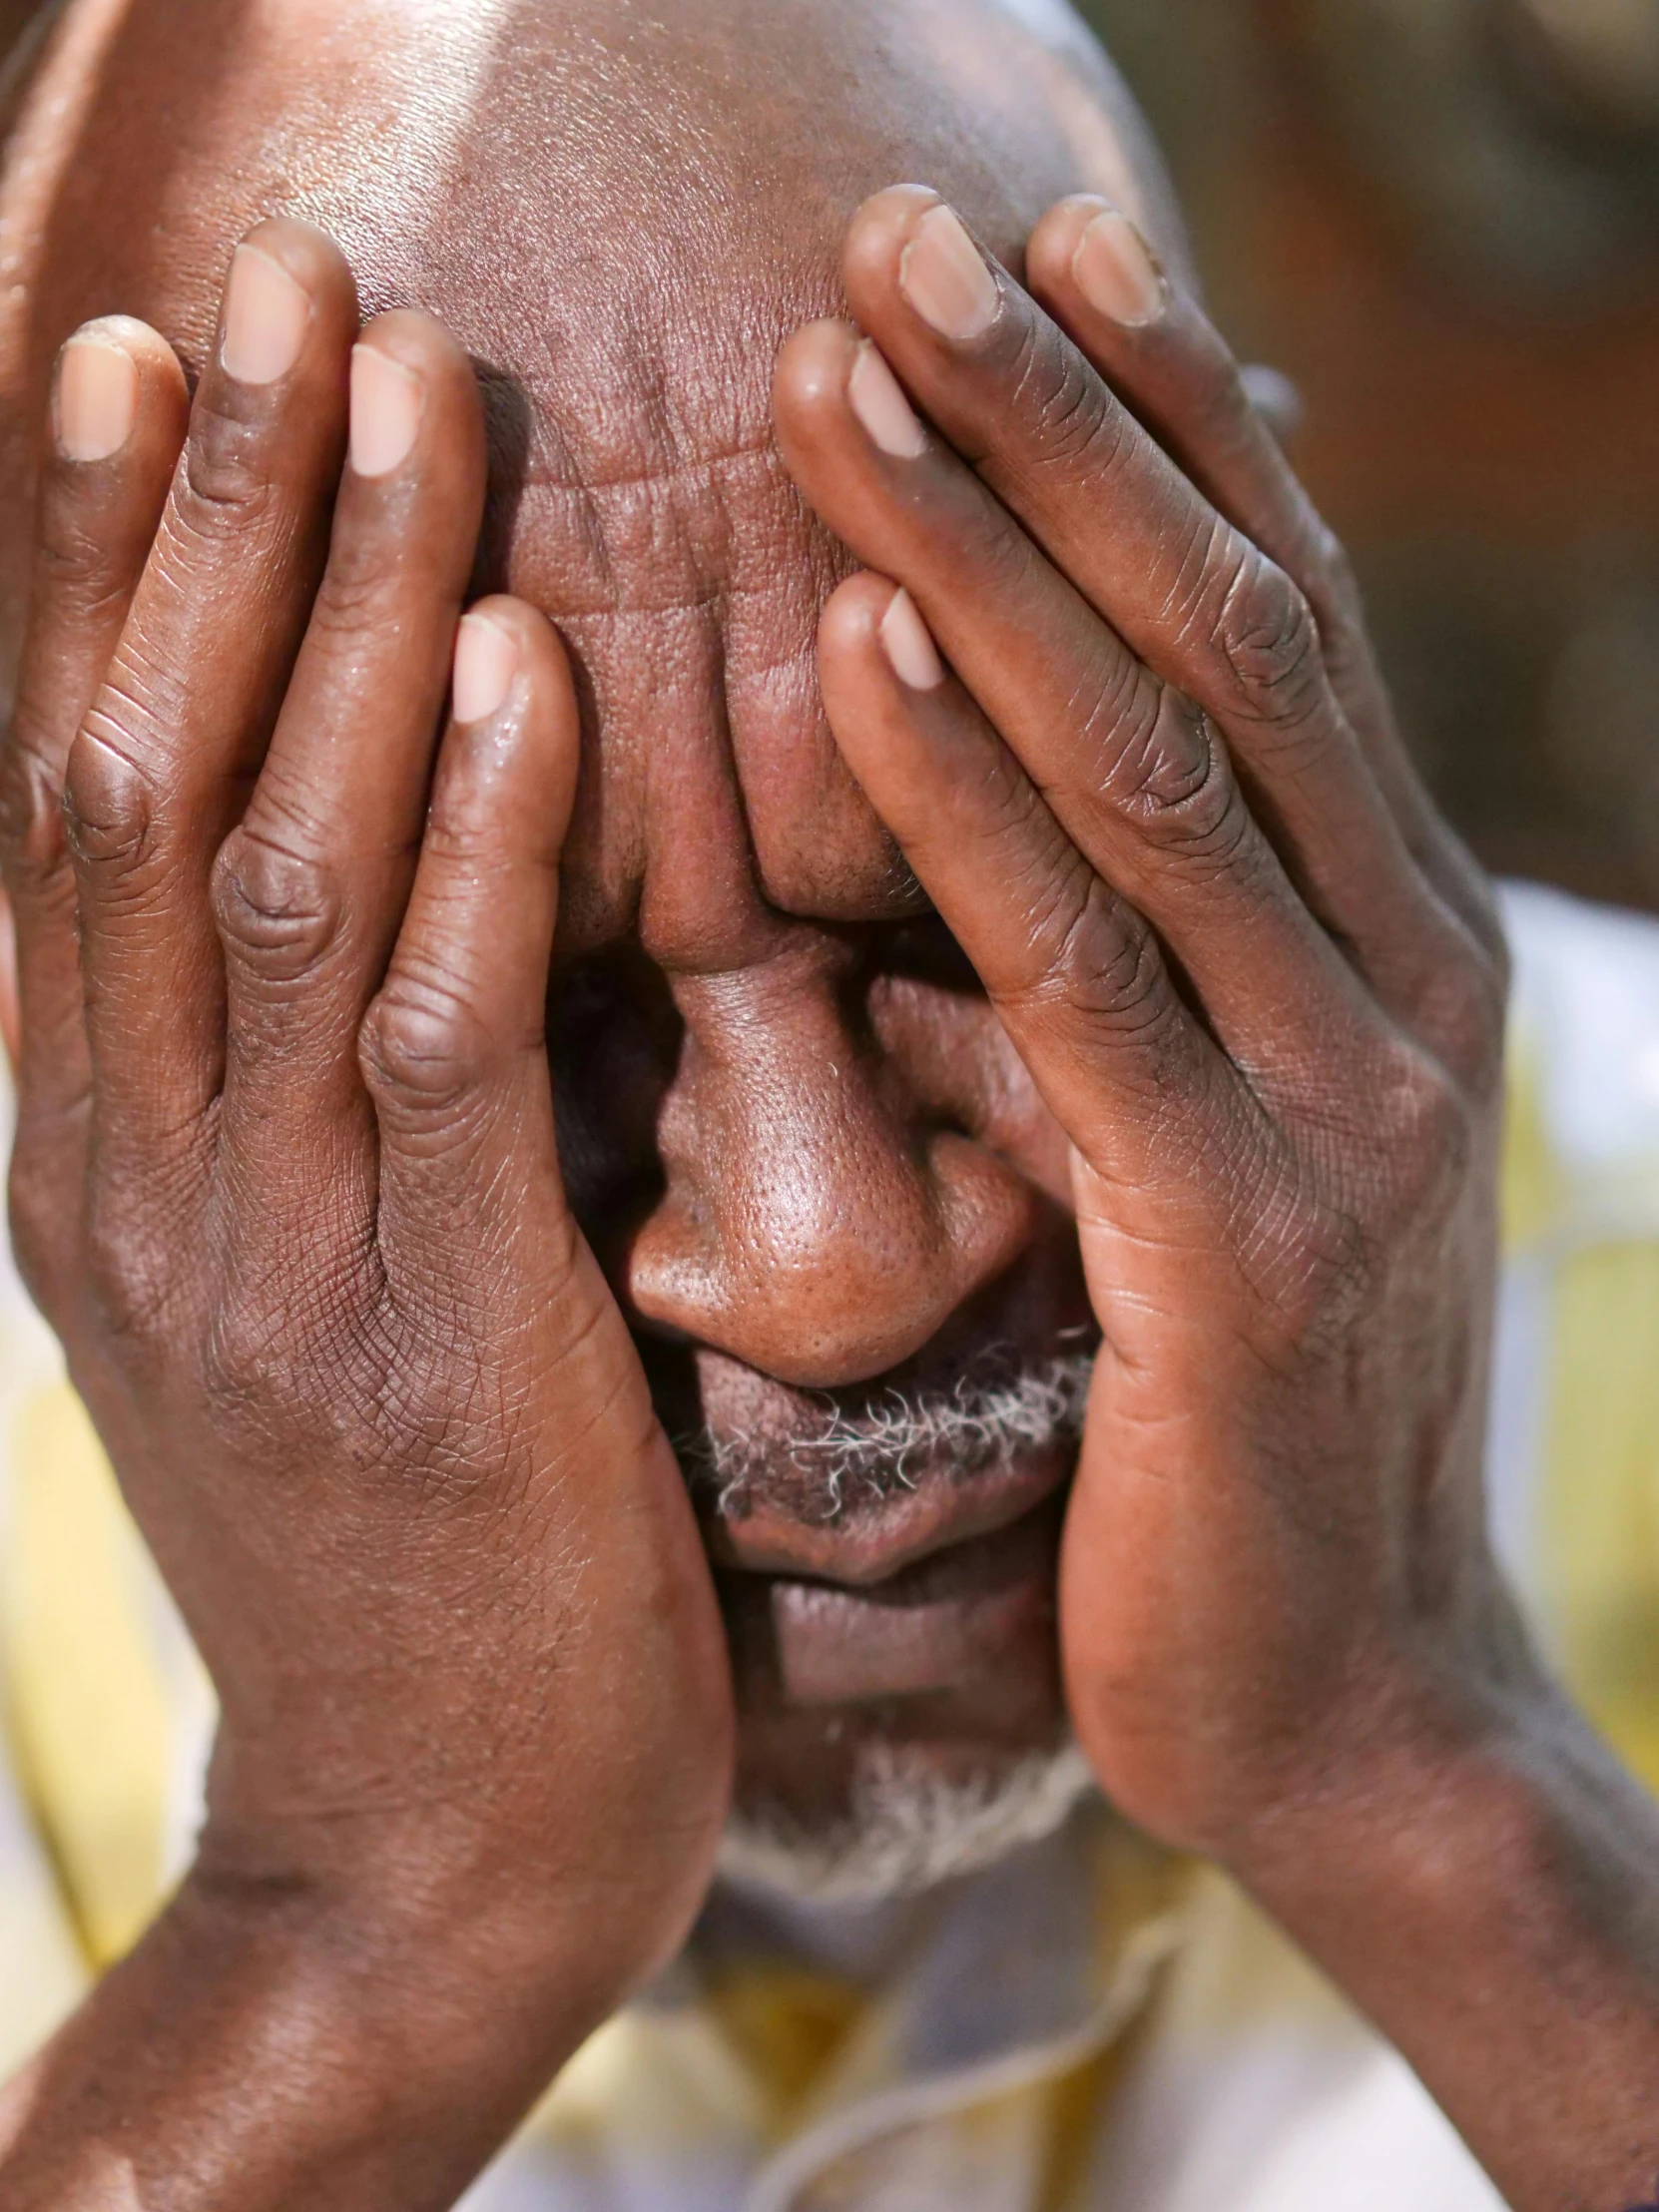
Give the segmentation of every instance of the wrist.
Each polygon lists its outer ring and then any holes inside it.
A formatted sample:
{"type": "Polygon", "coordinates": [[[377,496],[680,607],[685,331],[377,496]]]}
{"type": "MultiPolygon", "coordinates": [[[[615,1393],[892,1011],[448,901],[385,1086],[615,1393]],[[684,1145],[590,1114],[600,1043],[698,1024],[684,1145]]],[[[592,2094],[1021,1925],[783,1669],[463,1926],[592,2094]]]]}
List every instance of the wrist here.
{"type": "Polygon", "coordinates": [[[1421,1865],[1420,1843],[1434,1835],[1455,1864],[1459,1839],[1509,1801],[1520,1819],[1534,1806],[1538,1779],[1560,1758],[1567,1743],[1583,1744],[1585,1727],[1541,1664],[1512,1598],[1494,1573],[1460,1633],[1391,1647],[1352,1672],[1352,1688],[1331,1702],[1318,1729],[1296,1748],[1276,1786],[1254,1798],[1251,1813],[1219,1855],[1235,1877],[1261,1899],[1304,1892],[1327,1868],[1341,1882],[1370,1868],[1382,1880],[1397,1850],[1407,1868],[1421,1865]]]}
{"type": "Polygon", "coordinates": [[[116,2160],[134,2177],[134,2195],[192,2212],[276,2212],[297,2202],[323,2212],[438,2212],[458,2198],[594,2024],[579,1958],[566,1995],[552,1988],[543,1957],[536,1976],[502,1977],[501,1928],[483,1911],[450,1933],[373,1895],[303,1881],[259,1883],[214,1865],[212,1855],[191,1874],[142,1944],[107,1975],[46,2055],[15,2141],[0,2153],[0,2196],[19,2212],[73,2212],[105,2202],[116,2160]]]}
{"type": "Polygon", "coordinates": [[[1408,2061],[1511,2203],[1522,2209],[1645,2198],[1659,2162],[1659,2116],[1651,2086],[1659,2060],[1659,1907],[1651,1869],[1659,1862],[1659,1812],[1558,1690],[1532,1668],[1465,1675],[1418,1692],[1408,1725],[1381,1699],[1377,1724],[1299,1804],[1264,1820],[1230,1865],[1239,1880],[1408,2061]]]}
{"type": "Polygon", "coordinates": [[[1223,1857],[1228,1869],[1276,1918],[1302,1925],[1324,1910],[1347,1919],[1395,1914],[1409,1897],[1421,1913],[1454,1908],[1457,1889],[1477,1871],[1490,1879],[1494,1846],[1504,1833],[1521,1850],[1539,1814],[1539,1767],[1550,1765],[1555,1698],[1540,1690],[1512,1703],[1477,1684],[1454,1683],[1379,1693],[1376,1707],[1337,1742],[1321,1741],[1321,1757],[1253,1817],[1223,1857]]]}
{"type": "Polygon", "coordinates": [[[538,1840],[521,1839],[511,1826],[449,1820],[436,1810],[417,1820],[265,1821],[256,1826],[211,1816],[174,1909],[199,1951],[273,1956],[295,1984],[333,1990],[379,2051],[385,2049],[376,2015],[401,2023],[436,2004],[453,2017],[458,2030],[450,2055],[461,2074],[490,2065],[491,2031],[514,2019],[513,2038],[556,2051],[555,2066],[622,2001],[642,1976],[625,1932],[638,1916],[602,1909],[590,1870],[567,1867],[538,1840]]]}

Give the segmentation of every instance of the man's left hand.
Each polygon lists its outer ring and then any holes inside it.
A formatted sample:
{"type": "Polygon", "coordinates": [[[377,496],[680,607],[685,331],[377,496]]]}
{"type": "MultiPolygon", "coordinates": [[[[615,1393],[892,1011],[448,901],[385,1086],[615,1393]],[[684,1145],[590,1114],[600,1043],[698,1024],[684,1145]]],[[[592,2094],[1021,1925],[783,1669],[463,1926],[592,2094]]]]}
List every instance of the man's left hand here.
{"type": "Polygon", "coordinates": [[[840,587],[821,631],[825,702],[843,756],[959,942],[1067,1139],[1084,1262],[1103,1339],[1061,1560],[1061,1635],[1072,1719],[1109,1797],[1158,1836],[1228,1864],[1397,2040],[1520,2206],[1629,2202],[1659,2159],[1659,1953],[1652,1944],[1654,1819],[1534,1662],[1487,1545],[1481,1466],[1494,1280],[1506,962],[1490,892],[1423,793],[1398,742],[1345,563],[1248,399],[1227,349],[1121,213],[1084,197],[1050,210],[1028,246],[1025,290],[928,191],[902,186],[867,203],[851,226],[842,274],[857,322],[812,325],[785,349],[776,386],[786,459],[820,514],[872,570],[840,587]],[[1590,2010],[1606,2032],[1572,2039],[1590,2010]]]}

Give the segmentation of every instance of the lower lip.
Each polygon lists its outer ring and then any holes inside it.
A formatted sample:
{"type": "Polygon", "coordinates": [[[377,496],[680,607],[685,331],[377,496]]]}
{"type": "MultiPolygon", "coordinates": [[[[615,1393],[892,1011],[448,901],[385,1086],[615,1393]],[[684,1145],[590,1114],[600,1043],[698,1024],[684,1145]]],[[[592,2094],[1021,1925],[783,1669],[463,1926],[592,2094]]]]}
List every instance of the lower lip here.
{"type": "Polygon", "coordinates": [[[856,1588],[783,1577],[733,1577],[727,1584],[739,1645],[763,1636],[771,1643],[779,1689],[790,1706],[818,1707],[959,1689],[1032,1663],[1051,1665],[1055,1634],[1055,1586],[1062,1511],[1052,1500],[1012,1526],[942,1551],[877,1584],[856,1588]]]}

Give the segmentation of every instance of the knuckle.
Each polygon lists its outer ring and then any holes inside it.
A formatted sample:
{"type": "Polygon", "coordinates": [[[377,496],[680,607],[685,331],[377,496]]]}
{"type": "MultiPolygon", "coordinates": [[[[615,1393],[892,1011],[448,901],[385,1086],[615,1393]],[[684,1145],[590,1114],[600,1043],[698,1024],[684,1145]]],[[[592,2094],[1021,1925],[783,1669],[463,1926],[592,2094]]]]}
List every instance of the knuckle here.
{"type": "Polygon", "coordinates": [[[61,487],[52,486],[42,495],[35,551],[35,588],[40,600],[53,602],[61,617],[92,624],[122,608],[131,579],[127,564],[108,542],[108,517],[81,500],[61,495],[61,487]]]}
{"type": "Polygon", "coordinates": [[[1031,916],[1031,943],[1036,965],[1035,979],[1023,994],[1028,1011],[1054,1007],[1118,1039],[1152,1029],[1168,1009],[1168,990],[1162,962],[1152,930],[1091,871],[1081,864],[1075,874],[1056,883],[1048,901],[1031,916]]]}
{"type": "Polygon", "coordinates": [[[1407,1039],[1389,1036],[1362,1049],[1341,1093],[1308,1100],[1300,1109],[1301,1139],[1294,1154],[1275,1163],[1263,1187],[1241,1191],[1233,1240],[1267,1317],[1268,1339],[1277,1360],[1323,1359],[1375,1320],[1377,1295],[1396,1276],[1400,1255],[1438,1251],[1477,1177],[1481,1141],[1477,1117],[1459,1089],[1429,1052],[1407,1039]]]}
{"type": "Polygon", "coordinates": [[[22,725],[15,726],[0,761],[0,851],[10,872],[27,882],[37,883],[52,874],[64,858],[64,833],[62,781],[47,756],[22,725]]]}
{"type": "Polygon", "coordinates": [[[387,618],[388,602],[400,586],[414,550],[409,532],[357,527],[337,532],[311,611],[310,629],[323,643],[337,638],[355,642],[364,631],[374,630],[387,618]]]}
{"type": "Polygon", "coordinates": [[[166,1348],[180,1258],[167,1239],[156,1238],[131,1217],[131,1209],[113,1204],[107,1195],[95,1195],[88,1209],[84,1261],[86,1285],[102,1339],[114,1356],[127,1364],[145,1367],[153,1364],[166,1348]]]}
{"type": "Polygon", "coordinates": [[[50,1321],[58,1317],[61,1287],[70,1272],[79,1225],[66,1207],[60,1181],[21,1130],[9,1172],[8,1207],[11,1242],[19,1277],[40,1309],[50,1321]]]}
{"type": "Polygon", "coordinates": [[[236,413],[199,395],[175,491],[162,531],[162,548],[185,552],[198,544],[217,545],[225,536],[262,523],[271,512],[274,501],[268,426],[263,421],[241,419],[236,413]]]}
{"type": "Polygon", "coordinates": [[[1032,421],[1037,464],[1042,470],[1094,480],[1115,470],[1122,457],[1130,419],[1080,355],[1051,324],[1033,323],[1024,331],[1013,378],[1013,405],[1028,411],[1032,421]]]}
{"type": "Polygon", "coordinates": [[[241,1300],[223,1298],[217,1301],[202,1350],[202,1389],[207,1401],[223,1418],[216,1425],[246,1424],[253,1408],[266,1409],[276,1390],[280,1350],[279,1331],[241,1300]]]}
{"type": "MultiPolygon", "coordinates": [[[[1254,1234],[1256,1253],[1270,1255],[1264,1268],[1259,1259],[1251,1268],[1273,1321],[1272,1336],[1280,1359],[1294,1365],[1303,1360],[1322,1360],[1346,1337],[1365,1310],[1375,1269],[1374,1238],[1358,1214],[1340,1205],[1291,1196],[1285,1201],[1282,1227],[1270,1236],[1259,1223],[1254,1234]]],[[[1247,1266],[1252,1254],[1247,1240],[1247,1266]]]]}
{"type": "Polygon", "coordinates": [[[968,797],[970,821],[985,823],[984,837],[993,845],[1019,852],[1042,816],[1044,803],[1007,748],[998,746],[987,749],[968,797]]]}
{"type": "Polygon", "coordinates": [[[1303,720],[1324,683],[1321,638],[1310,602],[1284,571],[1252,547],[1234,551],[1223,571],[1219,617],[1212,631],[1241,711],[1255,721],[1285,724],[1303,720]]]}
{"type": "Polygon", "coordinates": [[[215,1425],[229,1431],[254,1424],[291,1436],[296,1423],[308,1434],[327,1413],[328,1390],[309,1386],[321,1378],[300,1379],[308,1364],[305,1339],[281,1301],[267,1304],[242,1293],[230,1293],[217,1299],[200,1347],[201,1390],[219,1417],[215,1425]]]}
{"type": "Polygon", "coordinates": [[[953,550],[962,570],[973,578],[976,588],[988,595],[1005,593],[1017,603],[1031,577],[1034,554],[1033,543],[1013,521],[1007,509],[970,476],[955,487],[955,496],[949,499],[946,522],[953,550]]]}
{"type": "Polygon", "coordinates": [[[495,1056],[489,1030],[460,990],[434,979],[401,975],[388,982],[368,1009],[359,1032],[359,1059],[363,1078],[379,1110],[412,1121],[463,1119],[469,1102],[477,1099],[495,1056]]]}
{"type": "Polygon", "coordinates": [[[316,970],[339,935],[341,900],[328,870],[318,862],[280,846],[245,824],[231,833],[217,856],[211,881],[214,918],[227,953],[270,982],[293,982],[316,970]]]}
{"type": "Polygon", "coordinates": [[[1118,809],[1168,845],[1190,849],[1208,846],[1224,833],[1238,808],[1238,793],[1228,758],[1206,714],[1175,689],[1162,685],[1121,730],[1107,770],[1106,795],[1118,809]]]}
{"type": "Polygon", "coordinates": [[[1472,950],[1461,956],[1436,963],[1427,987],[1427,997],[1418,1025],[1446,1067],[1472,1098],[1485,1103],[1502,1087],[1509,993],[1506,962],[1492,962],[1472,950]]]}
{"type": "Polygon", "coordinates": [[[373,1245],[357,1238],[340,1239],[327,1231],[302,1243],[306,1265],[294,1268],[294,1245],[285,1238],[270,1240],[246,1224],[226,1240],[198,1343],[202,1387],[225,1425],[255,1423],[330,1447],[344,1445],[346,1456],[359,1465],[370,1457],[360,1415],[386,1348],[377,1339],[383,1283],[373,1245]]]}
{"type": "Polygon", "coordinates": [[[1096,796],[1116,811],[1151,820],[1188,800],[1208,775],[1212,748],[1204,718],[1181,694],[1145,678],[1138,666],[1126,659],[1091,678],[1087,692],[1075,694],[1067,704],[1064,720],[1078,730],[1078,756],[1097,765],[1096,796]]]}
{"type": "Polygon", "coordinates": [[[1237,868],[1252,843],[1252,823],[1228,756],[1208,717],[1173,687],[1160,686],[1125,713],[1109,693],[1101,695],[1084,720],[1085,746],[1104,766],[1096,803],[1125,819],[1171,860],[1212,878],[1237,868]]]}
{"type": "Polygon", "coordinates": [[[1329,1106],[1325,1115],[1305,1117],[1305,1147],[1270,1148],[1261,1158],[1257,1174],[1241,1178],[1232,1192],[1229,1240],[1256,1306],[1258,1346],[1279,1373],[1294,1373],[1306,1363],[1324,1361],[1364,1316],[1376,1270],[1379,1238],[1369,1189],[1350,1170],[1345,1109],[1329,1106]]]}
{"type": "Polygon", "coordinates": [[[62,806],[64,831],[71,851],[85,867],[115,874],[130,874],[141,869],[156,849],[157,798],[146,775],[124,751],[89,725],[72,744],[65,773],[62,806]]]}
{"type": "Polygon", "coordinates": [[[1409,1045],[1398,1048],[1393,1069],[1384,1071],[1381,1121],[1386,1133],[1389,1168],[1382,1214],[1389,1229],[1396,1230],[1443,1206],[1463,1185],[1473,1164],[1476,1136],[1467,1103],[1448,1075],[1424,1052],[1409,1045]]]}

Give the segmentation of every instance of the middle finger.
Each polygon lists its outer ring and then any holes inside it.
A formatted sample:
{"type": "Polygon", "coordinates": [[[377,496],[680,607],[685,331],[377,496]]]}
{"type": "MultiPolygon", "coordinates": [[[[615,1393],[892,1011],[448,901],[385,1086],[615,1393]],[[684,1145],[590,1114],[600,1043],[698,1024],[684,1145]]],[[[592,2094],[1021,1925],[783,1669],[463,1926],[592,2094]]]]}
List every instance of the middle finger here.
{"type": "Polygon", "coordinates": [[[309,226],[278,220],[262,225],[235,255],[218,341],[203,374],[162,527],[105,682],[68,755],[65,810],[76,866],[93,1090],[92,1141],[108,1193],[149,1191],[201,1144],[224,1068],[224,972],[208,898],[213,856],[244,803],[279,706],[325,550],[328,511],[344,436],[346,361],[357,321],[354,285],[337,248],[309,226]]]}

